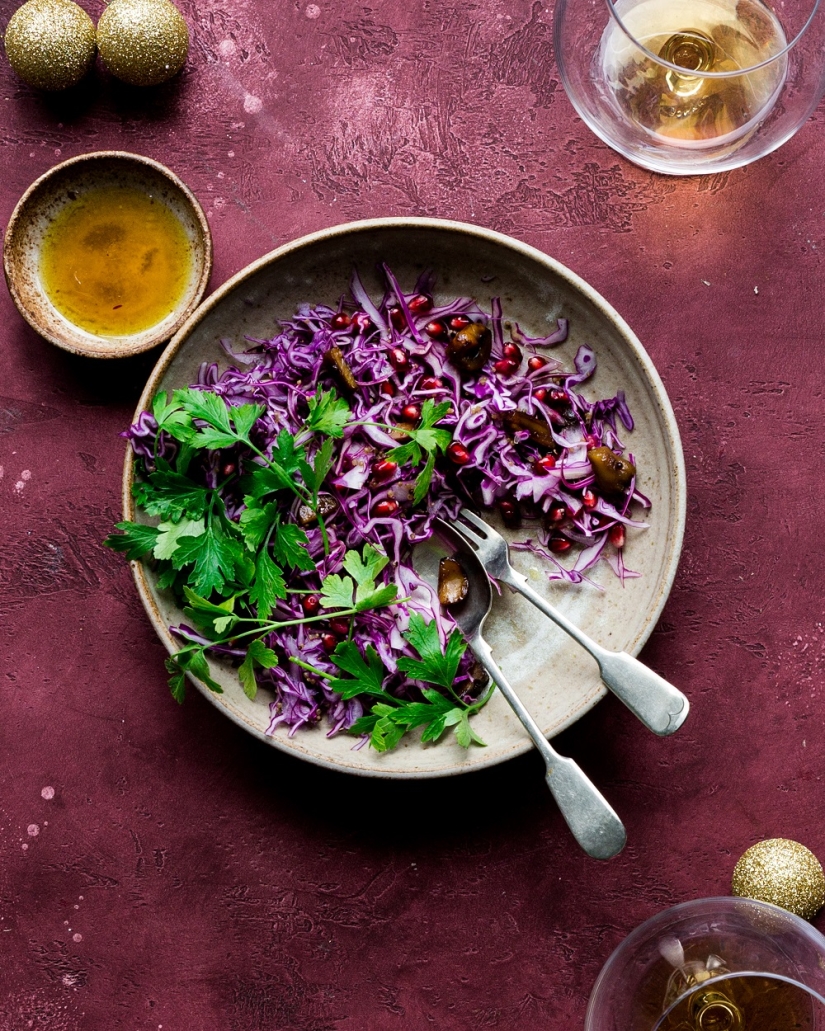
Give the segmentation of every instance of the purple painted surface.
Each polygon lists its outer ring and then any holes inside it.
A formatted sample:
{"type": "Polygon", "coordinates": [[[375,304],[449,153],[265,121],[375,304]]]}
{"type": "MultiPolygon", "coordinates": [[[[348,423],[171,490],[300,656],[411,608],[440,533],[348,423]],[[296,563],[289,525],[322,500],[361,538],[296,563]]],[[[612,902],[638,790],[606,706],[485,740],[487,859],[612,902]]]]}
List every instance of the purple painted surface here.
{"type": "MultiPolygon", "coordinates": [[[[673,594],[643,658],[689,693],[693,714],[675,739],[656,740],[611,698],[557,740],[597,781],[626,822],[630,842],[621,857],[602,865],[578,853],[547,795],[535,755],[468,778],[419,784],[359,781],[303,765],[251,740],[194,693],[180,710],[167,694],[162,650],[141,610],[126,566],[99,543],[118,514],[123,430],[153,360],[95,364],[60,353],[30,331],[2,291],[0,403],[0,599],[3,652],[0,707],[0,1029],[202,1031],[581,1027],[588,994],[601,964],[630,928],[671,903],[728,891],[734,860],[760,837],[792,836],[825,858],[822,795],[823,550],[819,542],[825,434],[822,293],[822,111],[783,150],[745,170],[706,179],[668,180],[632,167],[597,142],[571,112],[553,63],[549,10],[525,0],[439,5],[430,0],[327,3],[187,0],[180,5],[194,33],[190,62],[181,78],[154,91],[130,91],[98,73],[70,97],[40,98],[0,66],[0,215],[4,224],[28,183],[60,159],[104,147],[138,151],[169,164],[200,197],[215,233],[215,286],[263,252],[306,232],[364,216],[423,214],[473,221],[511,233],[561,260],[599,289],[637,331],[660,370],[682,430],[690,489],[686,547],[673,594]]],[[[17,1],[1,0],[0,29],[17,1]]],[[[81,0],[95,18],[100,0],[81,0]]]]}

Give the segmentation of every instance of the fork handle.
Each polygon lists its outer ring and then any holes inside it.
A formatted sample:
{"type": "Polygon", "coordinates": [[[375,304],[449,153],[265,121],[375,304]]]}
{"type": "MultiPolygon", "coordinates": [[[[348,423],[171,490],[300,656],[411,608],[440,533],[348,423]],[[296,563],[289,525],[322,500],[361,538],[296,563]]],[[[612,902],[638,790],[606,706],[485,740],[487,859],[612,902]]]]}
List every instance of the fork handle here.
{"type": "Polygon", "coordinates": [[[470,647],[479,661],[486,669],[529,734],[546,764],[546,782],[567,824],[576,840],[586,853],[594,858],[608,859],[620,852],[626,841],[626,832],[618,816],[595,786],[572,759],[562,756],[552,748],[533,718],[507,680],[493,658],[491,650],[483,638],[477,636],[469,641],[470,647]]]}
{"type": "Polygon", "coordinates": [[[528,583],[524,576],[512,569],[502,579],[552,620],[587,651],[591,654],[598,664],[602,681],[640,720],[649,729],[660,736],[668,736],[680,728],[689,713],[689,701],[683,693],[638,660],[625,652],[617,652],[606,649],[594,641],[560,612],[545,601],[528,583]]]}

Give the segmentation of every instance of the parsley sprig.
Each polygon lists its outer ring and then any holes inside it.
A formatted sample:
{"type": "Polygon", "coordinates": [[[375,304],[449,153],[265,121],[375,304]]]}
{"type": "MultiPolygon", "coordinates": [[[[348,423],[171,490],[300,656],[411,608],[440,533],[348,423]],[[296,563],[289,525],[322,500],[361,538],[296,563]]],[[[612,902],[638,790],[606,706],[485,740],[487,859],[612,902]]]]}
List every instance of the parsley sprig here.
{"type": "Polygon", "coordinates": [[[426,495],[430,487],[436,459],[439,452],[444,452],[452,440],[452,432],[445,428],[437,428],[436,424],[447,415],[451,408],[450,402],[442,402],[436,405],[429,397],[422,406],[419,425],[405,430],[411,440],[388,451],[388,458],[400,465],[409,462],[413,467],[417,467],[426,453],[427,458],[423,469],[416,478],[413,500],[414,504],[420,503],[426,495]]]}
{"type": "Polygon", "coordinates": [[[397,587],[374,582],[388,560],[372,547],[345,555],[345,567],[354,577],[327,576],[320,588],[329,595],[324,615],[300,619],[276,618],[279,602],[287,599],[287,571],[314,572],[317,566],[308,551],[309,540],[303,528],[283,518],[280,492],[289,491],[315,512],[326,542],[322,516],[317,512],[321,488],[332,467],[333,437],[340,437],[350,416],[350,407],[331,390],[309,398],[307,423],[297,435],[282,429],[268,455],[252,440],[253,427],[265,410],[256,404],[231,405],[214,393],[190,388],[174,392],[171,402],[164,391],[157,395],[152,406],[159,433],[166,432],[181,445],[174,466],[156,453],[152,469],[132,488],[137,503],[147,514],[160,519],[157,527],[129,521],[120,522],[104,543],[133,561],[153,557],[158,563],[160,587],[175,587],[185,599],[184,614],[208,641],[189,641],[167,661],[173,696],[182,701],[186,673],[191,673],[217,692],[220,688],[210,675],[204,652],[210,647],[241,641],[248,649],[239,674],[245,691],[253,696],[255,668],[271,669],[277,660],[263,640],[270,631],[298,623],[351,615],[396,601],[397,587]],[[229,518],[219,488],[210,488],[187,475],[195,453],[238,449],[258,456],[242,479],[245,508],[238,521],[229,518]],[[345,600],[346,580],[354,586],[345,600]],[[307,448],[311,442],[317,445],[311,458],[307,448]]]}
{"type": "Polygon", "coordinates": [[[419,613],[412,613],[409,628],[402,636],[419,657],[403,656],[398,660],[398,668],[419,684],[423,701],[400,700],[384,689],[387,671],[373,646],[368,644],[363,655],[354,641],[344,641],[338,644],[331,657],[342,675],[336,677],[310,666],[293,655],[290,661],[328,680],[328,686],[347,700],[358,697],[373,699],[370,712],[356,720],[349,731],[356,735],[368,735],[372,747],[381,753],[393,749],[409,731],[422,727],[422,743],[436,741],[451,727],[458,743],[467,749],[471,744],[486,746],[470,725],[469,718],[485,705],[489,697],[489,690],[477,702],[467,703],[454,691],[454,684],[466,643],[458,629],[452,630],[443,649],[435,619],[427,623],[419,613]]]}
{"type": "MultiPolygon", "coordinates": [[[[264,407],[248,404],[233,406],[214,393],[189,388],[175,391],[171,403],[164,391],[157,396],[152,409],[160,429],[182,444],[175,469],[163,458],[155,457],[154,468],[132,488],[137,503],[147,514],[162,520],[156,528],[128,521],[116,524],[118,532],[105,540],[107,546],[125,553],[130,560],[139,560],[151,553],[156,560],[170,563],[173,571],[191,570],[187,582],[197,594],[208,598],[214,591],[226,596],[247,588],[261,618],[266,618],[279,598],[284,598],[284,570],[291,568],[312,572],[316,565],[307,552],[308,537],[296,524],[280,521],[277,493],[287,489],[316,512],[320,489],[331,468],[331,437],[326,436],[310,461],[306,447],[284,428],[268,456],[250,439],[253,428],[264,407]],[[239,523],[229,519],[219,489],[210,489],[186,475],[194,453],[229,448],[251,451],[262,463],[253,465],[244,479],[246,508],[239,523]]],[[[310,440],[318,431],[341,433],[348,407],[330,392],[312,399],[304,436],[310,440]]],[[[161,585],[170,587],[177,581],[168,566],[161,570],[161,585]]]]}
{"type": "MultiPolygon", "coordinates": [[[[183,701],[184,683],[180,675],[190,671],[216,693],[222,693],[220,686],[208,675],[208,667],[201,663],[207,649],[222,645],[235,646],[246,643],[247,656],[239,671],[240,679],[245,692],[251,698],[256,697],[257,685],[254,675],[255,667],[271,669],[278,665],[277,655],[266,644],[266,637],[275,630],[325,621],[331,618],[346,618],[396,602],[398,591],[395,585],[378,585],[369,570],[380,571],[388,560],[369,545],[365,545],[361,556],[355,551],[348,551],[344,558],[345,568],[358,570],[360,577],[356,587],[350,577],[343,578],[353,584],[349,598],[345,600],[339,589],[342,578],[335,573],[329,575],[321,581],[321,596],[325,601],[325,612],[312,616],[271,619],[259,616],[244,615],[245,608],[236,611],[237,595],[216,603],[184,585],[183,592],[188,603],[183,610],[184,616],[195,625],[208,642],[190,641],[167,660],[167,668],[171,674],[170,688],[177,701],[183,701]]],[[[251,589],[248,596],[254,600],[251,589]]]]}
{"type": "Polygon", "coordinates": [[[388,564],[388,558],[367,543],[363,550],[363,556],[352,550],[348,551],[343,560],[343,568],[352,575],[343,577],[338,574],[330,574],[323,580],[320,601],[326,608],[337,607],[352,607],[358,612],[387,605],[397,598],[397,588],[393,585],[376,586],[376,576],[388,564]]]}
{"type": "Polygon", "coordinates": [[[318,392],[308,400],[309,414],[307,421],[307,428],[314,432],[324,434],[329,437],[336,438],[342,437],[344,428],[351,418],[351,411],[346,401],[338,397],[334,390],[318,392]]]}
{"type": "MultiPolygon", "coordinates": [[[[160,588],[172,588],[182,600],[184,616],[193,629],[177,628],[184,643],[166,661],[171,692],[182,703],[188,674],[219,694],[222,689],[211,673],[206,653],[223,647],[244,657],[237,672],[245,694],[255,699],[260,673],[278,668],[279,657],[268,636],[284,628],[346,618],[403,602],[396,585],[381,577],[390,559],[372,544],[347,550],[337,571],[320,579],[318,613],[296,617],[288,601],[293,573],[313,575],[317,569],[305,530],[285,516],[295,497],[318,523],[327,555],[329,546],[319,495],[334,464],[334,441],[341,438],[352,418],[349,405],[332,390],[320,390],[308,398],[305,425],[294,434],[283,428],[266,454],[256,443],[254,428],[266,409],[256,404],[235,405],[211,391],[191,388],[156,395],[152,410],[158,427],[153,460],[132,490],[137,503],[158,525],[124,521],[104,543],[132,560],[155,559],[160,588]],[[243,466],[243,475],[234,479],[242,492],[244,507],[239,518],[229,518],[220,483],[207,487],[202,472],[204,461],[208,469],[243,466]],[[160,454],[164,434],[176,442],[175,457],[169,461],[160,454]],[[213,452],[230,453],[216,461],[208,456],[213,452]],[[197,457],[201,471],[190,474],[197,457]]],[[[453,689],[466,644],[455,629],[442,647],[437,625],[413,612],[404,638],[412,653],[398,659],[398,670],[418,685],[419,701],[400,700],[386,690],[388,671],[371,643],[362,651],[353,639],[340,641],[331,657],[338,675],[313,668],[295,655],[289,660],[329,681],[329,686],[345,700],[361,697],[371,708],[351,729],[367,736],[378,751],[390,750],[411,730],[422,727],[422,741],[437,741],[451,726],[460,745],[483,744],[468,722],[487,698],[468,704],[453,689]]],[[[414,504],[422,501],[429,488],[436,458],[450,443],[451,431],[437,426],[451,407],[426,400],[418,427],[407,429],[407,442],[387,452],[391,461],[424,467],[415,481],[414,504]]]]}

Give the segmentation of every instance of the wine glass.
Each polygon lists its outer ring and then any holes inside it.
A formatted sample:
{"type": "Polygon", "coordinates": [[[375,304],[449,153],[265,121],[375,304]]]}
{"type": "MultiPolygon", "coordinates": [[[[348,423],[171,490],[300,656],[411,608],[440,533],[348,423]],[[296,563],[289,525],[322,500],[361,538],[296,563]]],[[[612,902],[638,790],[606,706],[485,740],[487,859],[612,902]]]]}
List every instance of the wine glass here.
{"type": "Polygon", "coordinates": [[[806,1031],[825,1029],[825,938],[803,919],[773,905],[742,898],[721,897],[696,900],[665,910],[636,929],[615,951],[602,970],[592,991],[585,1022],[585,1031],[806,1031]]]}
{"type": "Polygon", "coordinates": [[[665,174],[719,173],[765,156],[791,137],[811,114],[825,90],[825,0],[596,0],[556,0],[554,35],[556,59],[567,94],[584,122],[605,142],[636,164],[665,174]]]}

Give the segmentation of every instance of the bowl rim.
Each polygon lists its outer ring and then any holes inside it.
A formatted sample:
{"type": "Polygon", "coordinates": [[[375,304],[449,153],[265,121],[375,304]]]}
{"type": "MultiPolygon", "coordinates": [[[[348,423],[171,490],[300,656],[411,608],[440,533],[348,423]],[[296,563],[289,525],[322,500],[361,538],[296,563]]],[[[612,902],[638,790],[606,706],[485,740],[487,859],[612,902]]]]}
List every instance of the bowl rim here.
{"type": "MultiPolygon", "coordinates": [[[[657,624],[672,589],[681,555],[685,530],[687,498],[686,470],[678,425],[662,380],[641,342],[621,315],[587,282],[548,254],[505,234],[470,223],[424,216],[390,216],[342,223],[307,234],[283,244],[242,268],[204,300],[181,327],[160,355],[137,402],[133,422],[147,409],[165,372],[191,333],[229,294],[264,268],[292,253],[325,240],[378,229],[429,229],[463,233],[518,252],[544,266],[582,293],[617,329],[635,356],[654,389],[665,429],[673,444],[672,453],[675,490],[674,523],[670,528],[672,544],[667,565],[660,579],[658,596],[645,630],[634,643],[633,653],[640,651],[657,624]]],[[[470,768],[389,770],[349,767],[321,756],[297,749],[262,731],[221,703],[220,698],[187,673],[190,681],[203,696],[237,725],[268,745],[295,757],[334,771],[383,779],[429,779],[472,772],[493,766],[530,751],[534,746],[527,737],[506,755],[475,762],[470,768]]],[[[142,563],[133,560],[130,564],[140,599],[154,629],[170,653],[177,647],[155,602],[142,563]]],[[[135,520],[135,506],[131,491],[134,474],[134,455],[127,444],[122,475],[122,510],[125,521],[135,520]]],[[[600,689],[567,719],[552,731],[553,735],[560,733],[577,721],[608,693],[601,684],[600,689]]]]}
{"type": "Polygon", "coordinates": [[[207,217],[195,194],[171,169],[154,159],[137,153],[118,150],[103,150],[77,155],[53,166],[32,182],[17,202],[7,224],[3,239],[3,269],[9,292],[17,309],[27,323],[45,340],[68,352],[86,357],[105,358],[130,357],[152,349],[168,341],[203,301],[212,272],[214,251],[211,231],[207,217]],[[75,166],[104,160],[121,162],[126,166],[142,166],[156,172],[177,190],[194,217],[198,230],[197,246],[201,256],[201,272],[188,304],[181,310],[172,325],[162,330],[152,326],[138,334],[121,337],[98,337],[76,326],[75,335],[70,338],[51,329],[41,321],[25,302],[18,286],[19,264],[13,257],[13,241],[24,225],[27,214],[38,201],[38,195],[54,178],[75,166]]]}

